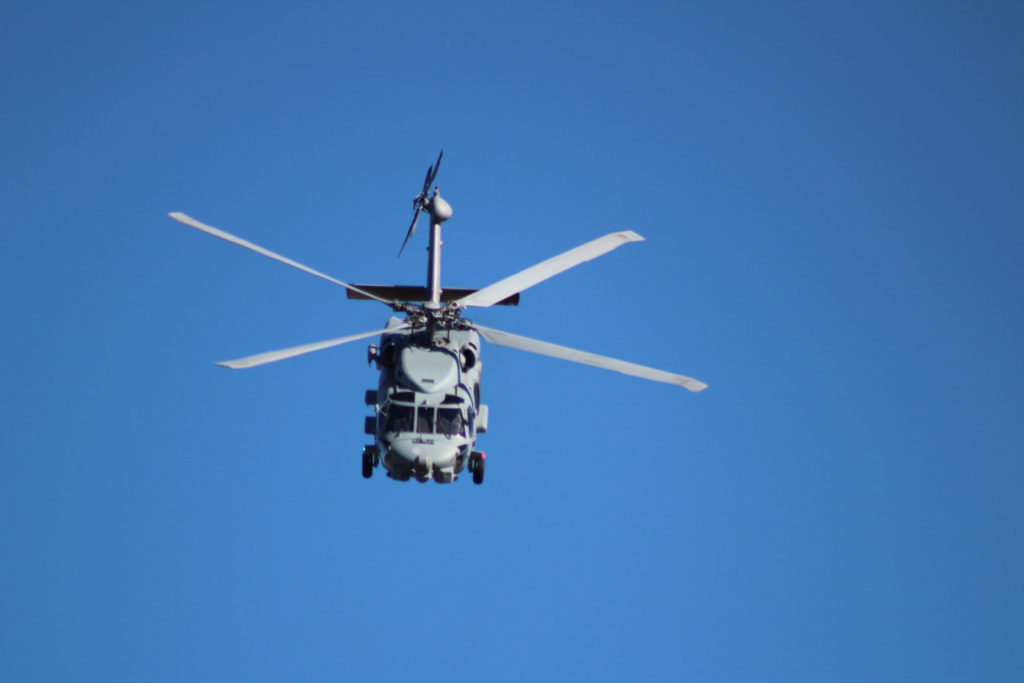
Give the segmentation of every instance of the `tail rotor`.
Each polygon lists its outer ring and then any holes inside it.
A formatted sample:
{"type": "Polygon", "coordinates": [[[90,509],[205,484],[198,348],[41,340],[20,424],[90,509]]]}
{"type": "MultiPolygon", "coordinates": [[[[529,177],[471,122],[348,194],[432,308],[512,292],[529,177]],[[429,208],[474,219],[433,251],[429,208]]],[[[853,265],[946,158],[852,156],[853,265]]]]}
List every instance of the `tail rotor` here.
{"type": "Polygon", "coordinates": [[[431,185],[436,178],[443,155],[443,149],[442,149],[435,163],[428,168],[421,191],[416,196],[413,201],[414,214],[405,238],[399,251],[398,256],[400,257],[406,245],[416,230],[419,215],[427,206],[429,202],[428,192],[431,185]]]}

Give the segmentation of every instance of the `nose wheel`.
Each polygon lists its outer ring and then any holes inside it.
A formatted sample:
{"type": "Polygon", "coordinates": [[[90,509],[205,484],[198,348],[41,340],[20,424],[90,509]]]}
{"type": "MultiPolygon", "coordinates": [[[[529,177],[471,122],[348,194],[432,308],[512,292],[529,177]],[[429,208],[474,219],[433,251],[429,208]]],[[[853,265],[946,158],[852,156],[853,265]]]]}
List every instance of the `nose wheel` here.
{"type": "Polygon", "coordinates": [[[365,446],[362,456],[362,476],[367,479],[372,477],[373,470],[378,463],[378,455],[376,447],[372,446],[365,446]]]}
{"type": "Polygon", "coordinates": [[[479,485],[483,483],[485,471],[486,456],[483,452],[473,452],[470,456],[468,466],[469,471],[471,472],[474,484],[479,485]]]}

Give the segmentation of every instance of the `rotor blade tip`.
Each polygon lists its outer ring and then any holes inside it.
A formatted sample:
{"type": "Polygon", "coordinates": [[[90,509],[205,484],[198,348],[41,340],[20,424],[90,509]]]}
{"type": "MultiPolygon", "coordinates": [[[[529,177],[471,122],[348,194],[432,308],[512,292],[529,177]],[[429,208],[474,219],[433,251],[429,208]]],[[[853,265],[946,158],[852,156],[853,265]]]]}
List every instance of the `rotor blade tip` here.
{"type": "Polygon", "coordinates": [[[678,385],[694,393],[698,393],[708,388],[708,385],[702,381],[687,377],[679,377],[679,381],[676,382],[678,385]]]}
{"type": "Polygon", "coordinates": [[[626,241],[634,242],[637,241],[645,241],[645,238],[637,233],[631,230],[627,230],[620,233],[626,241]]]}

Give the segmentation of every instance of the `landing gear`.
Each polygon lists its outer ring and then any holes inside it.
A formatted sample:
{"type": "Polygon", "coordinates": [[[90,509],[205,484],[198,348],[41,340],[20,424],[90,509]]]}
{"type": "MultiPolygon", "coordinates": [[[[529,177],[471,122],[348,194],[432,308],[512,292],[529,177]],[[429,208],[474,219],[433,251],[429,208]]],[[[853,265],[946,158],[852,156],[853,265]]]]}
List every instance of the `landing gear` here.
{"type": "Polygon", "coordinates": [[[365,446],[362,456],[362,476],[367,479],[372,477],[374,467],[376,467],[378,460],[378,455],[376,447],[372,446],[365,446]]]}
{"type": "Polygon", "coordinates": [[[470,456],[468,466],[469,471],[472,473],[474,484],[479,485],[483,483],[485,471],[486,456],[484,453],[474,451],[470,456]]]}

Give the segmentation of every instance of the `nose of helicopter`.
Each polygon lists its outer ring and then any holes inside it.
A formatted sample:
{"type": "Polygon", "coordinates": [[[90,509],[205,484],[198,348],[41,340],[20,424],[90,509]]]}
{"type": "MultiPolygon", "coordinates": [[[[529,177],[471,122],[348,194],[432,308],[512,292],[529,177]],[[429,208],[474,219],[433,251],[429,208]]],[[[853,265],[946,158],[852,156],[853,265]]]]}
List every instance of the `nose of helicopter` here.
{"type": "Polygon", "coordinates": [[[392,440],[389,445],[389,452],[393,462],[397,459],[396,465],[402,469],[411,468],[421,468],[428,477],[431,471],[437,469],[446,469],[454,467],[458,449],[456,444],[439,442],[432,439],[419,438],[413,435],[405,436],[404,435],[392,440]]]}

